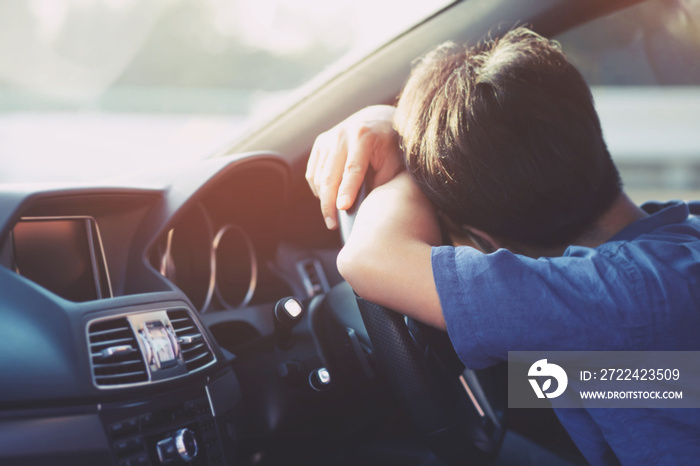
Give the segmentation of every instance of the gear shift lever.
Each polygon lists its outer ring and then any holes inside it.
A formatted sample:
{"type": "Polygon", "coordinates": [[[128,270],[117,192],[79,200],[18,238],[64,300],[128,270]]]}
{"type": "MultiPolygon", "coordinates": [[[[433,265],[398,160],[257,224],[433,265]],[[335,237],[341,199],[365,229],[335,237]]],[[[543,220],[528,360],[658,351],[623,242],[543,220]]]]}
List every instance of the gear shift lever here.
{"type": "Polygon", "coordinates": [[[277,346],[285,350],[292,346],[292,329],[300,322],[304,312],[304,306],[299,300],[293,297],[287,297],[278,301],[275,306],[274,313],[274,321],[277,346]]]}

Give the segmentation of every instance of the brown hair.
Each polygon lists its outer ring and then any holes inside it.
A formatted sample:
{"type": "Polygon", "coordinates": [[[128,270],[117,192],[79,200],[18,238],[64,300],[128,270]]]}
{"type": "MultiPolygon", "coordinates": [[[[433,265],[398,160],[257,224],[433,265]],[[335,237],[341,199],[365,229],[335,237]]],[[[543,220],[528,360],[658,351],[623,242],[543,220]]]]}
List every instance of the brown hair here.
{"type": "Polygon", "coordinates": [[[473,226],[499,238],[533,246],[550,247],[566,245],[593,224],[610,206],[621,191],[620,177],[606,147],[590,90],[581,75],[562,53],[558,43],[548,40],[525,28],[517,28],[497,39],[470,48],[449,43],[441,45],[417,61],[399,101],[395,124],[401,138],[409,172],[430,200],[456,224],[473,226]]]}

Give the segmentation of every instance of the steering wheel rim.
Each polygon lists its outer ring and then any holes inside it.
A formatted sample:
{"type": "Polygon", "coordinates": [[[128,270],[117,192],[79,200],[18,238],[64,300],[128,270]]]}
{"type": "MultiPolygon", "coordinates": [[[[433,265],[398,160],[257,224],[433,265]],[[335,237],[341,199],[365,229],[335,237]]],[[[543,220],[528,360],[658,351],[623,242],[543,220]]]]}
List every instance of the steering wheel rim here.
{"type": "MultiPolygon", "coordinates": [[[[373,358],[389,382],[399,401],[412,420],[416,428],[439,459],[446,465],[464,464],[465,460],[478,464],[491,463],[495,458],[504,435],[503,416],[496,413],[505,411],[505,398],[500,410],[493,409],[474,372],[467,369],[458,377],[449,372],[427,340],[422,336],[418,325],[409,330],[408,321],[402,314],[355,296],[373,349],[373,358]]],[[[344,244],[349,235],[359,206],[368,194],[367,183],[364,183],[352,207],[346,211],[338,211],[339,226],[344,244]]]]}

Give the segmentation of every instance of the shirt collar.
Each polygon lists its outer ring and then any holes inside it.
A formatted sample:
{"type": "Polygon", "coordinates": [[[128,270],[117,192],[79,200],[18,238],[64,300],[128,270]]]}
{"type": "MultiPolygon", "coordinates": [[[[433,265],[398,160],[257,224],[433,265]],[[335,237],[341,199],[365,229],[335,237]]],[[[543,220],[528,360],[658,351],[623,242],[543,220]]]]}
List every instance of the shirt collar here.
{"type": "Polygon", "coordinates": [[[670,201],[665,203],[653,202],[647,202],[640,207],[649,215],[627,226],[611,238],[608,242],[621,241],[630,241],[639,236],[669,224],[680,223],[686,220],[689,214],[689,207],[684,201],[670,201]]]}

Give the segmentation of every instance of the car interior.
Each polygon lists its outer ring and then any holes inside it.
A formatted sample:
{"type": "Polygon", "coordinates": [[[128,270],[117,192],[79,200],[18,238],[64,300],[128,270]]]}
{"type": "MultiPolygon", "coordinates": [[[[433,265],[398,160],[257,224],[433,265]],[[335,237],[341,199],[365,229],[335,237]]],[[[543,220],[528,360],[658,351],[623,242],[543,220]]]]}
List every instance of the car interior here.
{"type": "Polygon", "coordinates": [[[546,37],[562,37],[583,25],[637,6],[639,0],[464,0],[450,4],[377,49],[305,88],[287,108],[268,119],[251,122],[242,136],[211,157],[90,183],[0,184],[0,420],[0,465],[266,465],[586,464],[551,409],[507,409],[505,368],[501,365],[475,372],[461,366],[445,334],[388,311],[381,322],[373,321],[371,303],[360,304],[334,264],[343,242],[338,231],[328,231],[303,174],[315,137],[366,105],[395,103],[415,58],[442,42],[474,43],[525,23],[546,37]]]}

